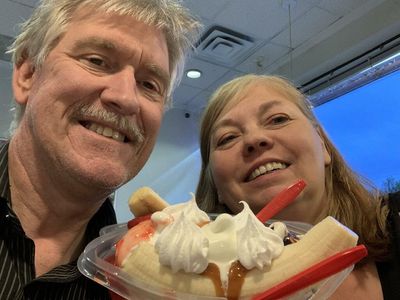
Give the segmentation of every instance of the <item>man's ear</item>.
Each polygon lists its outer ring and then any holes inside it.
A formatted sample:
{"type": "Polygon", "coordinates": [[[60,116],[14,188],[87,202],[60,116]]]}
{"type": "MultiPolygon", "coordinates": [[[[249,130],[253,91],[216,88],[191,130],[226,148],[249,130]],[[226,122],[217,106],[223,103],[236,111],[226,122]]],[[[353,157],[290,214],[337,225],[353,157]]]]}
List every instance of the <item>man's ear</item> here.
{"type": "Polygon", "coordinates": [[[32,86],[35,70],[34,66],[28,58],[21,63],[15,66],[13,71],[13,75],[12,84],[14,95],[15,101],[19,104],[23,105],[27,103],[32,86]]]}

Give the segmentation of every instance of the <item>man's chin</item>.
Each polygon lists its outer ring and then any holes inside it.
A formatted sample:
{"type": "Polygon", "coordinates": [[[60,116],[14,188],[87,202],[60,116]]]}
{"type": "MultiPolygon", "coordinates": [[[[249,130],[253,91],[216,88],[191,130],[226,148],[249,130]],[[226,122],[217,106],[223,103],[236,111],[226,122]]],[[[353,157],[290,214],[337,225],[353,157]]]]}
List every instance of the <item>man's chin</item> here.
{"type": "Polygon", "coordinates": [[[101,193],[107,192],[111,193],[121,186],[127,182],[132,178],[131,174],[121,172],[122,169],[116,170],[114,171],[110,168],[102,169],[104,168],[96,168],[98,169],[85,170],[81,173],[75,175],[79,185],[81,185],[83,189],[90,190],[94,192],[101,193]]]}

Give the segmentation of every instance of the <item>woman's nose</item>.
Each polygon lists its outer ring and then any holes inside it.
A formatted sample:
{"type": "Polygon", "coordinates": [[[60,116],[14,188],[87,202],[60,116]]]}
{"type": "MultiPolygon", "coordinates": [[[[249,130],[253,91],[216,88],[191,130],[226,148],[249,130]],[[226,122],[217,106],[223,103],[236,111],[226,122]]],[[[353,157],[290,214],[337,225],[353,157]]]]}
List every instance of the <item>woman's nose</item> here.
{"type": "Polygon", "coordinates": [[[140,108],[140,99],[134,72],[133,68],[128,67],[109,75],[107,79],[107,86],[102,92],[100,97],[103,104],[119,114],[128,115],[138,113],[140,108]]]}
{"type": "Polygon", "coordinates": [[[257,132],[259,133],[254,134],[250,134],[245,138],[244,147],[244,155],[246,156],[251,155],[254,153],[259,153],[260,151],[264,151],[272,146],[272,140],[268,137],[267,137],[265,133],[257,132]]]}

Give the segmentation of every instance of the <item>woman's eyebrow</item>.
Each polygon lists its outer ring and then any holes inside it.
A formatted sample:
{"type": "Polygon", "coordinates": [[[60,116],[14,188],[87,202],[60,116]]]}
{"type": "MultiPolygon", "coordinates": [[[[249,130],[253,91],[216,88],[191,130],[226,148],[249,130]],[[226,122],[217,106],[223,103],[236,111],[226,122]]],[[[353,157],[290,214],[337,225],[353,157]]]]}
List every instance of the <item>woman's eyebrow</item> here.
{"type": "Polygon", "coordinates": [[[211,131],[211,135],[215,134],[215,132],[219,130],[219,129],[224,127],[228,127],[232,126],[233,127],[237,125],[237,123],[234,119],[228,118],[227,119],[223,119],[222,121],[216,123],[214,127],[213,127],[211,131]]]}
{"type": "Polygon", "coordinates": [[[273,108],[273,107],[278,106],[282,103],[278,100],[269,100],[269,101],[264,103],[259,107],[257,115],[260,116],[261,116],[273,108]]]}
{"type": "MultiPolygon", "coordinates": [[[[257,117],[261,116],[270,110],[274,107],[279,105],[282,103],[278,100],[270,100],[260,105],[260,106],[257,112],[257,117]]],[[[211,134],[213,134],[219,129],[223,127],[233,126],[237,126],[237,121],[231,118],[226,118],[228,119],[224,119],[221,121],[216,123],[214,127],[211,132],[211,134]]]]}

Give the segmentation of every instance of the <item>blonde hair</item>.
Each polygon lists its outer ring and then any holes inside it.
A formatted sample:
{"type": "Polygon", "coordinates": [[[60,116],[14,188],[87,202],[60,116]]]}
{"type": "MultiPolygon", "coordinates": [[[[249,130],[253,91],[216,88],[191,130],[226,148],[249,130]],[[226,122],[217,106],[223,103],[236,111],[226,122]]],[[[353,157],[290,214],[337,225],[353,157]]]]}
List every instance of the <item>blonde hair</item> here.
{"type": "MultiPolygon", "coordinates": [[[[31,59],[36,69],[40,69],[48,54],[55,46],[66,30],[67,26],[70,22],[75,11],[84,7],[89,7],[94,10],[131,16],[144,23],[162,30],[166,38],[169,56],[169,63],[171,71],[171,82],[167,97],[166,104],[170,106],[172,92],[179,83],[182,76],[185,58],[197,38],[201,26],[198,20],[183,6],[179,0],[42,0],[29,19],[21,25],[21,32],[10,47],[8,52],[12,54],[13,65],[19,65],[27,58],[31,59]]],[[[25,107],[17,106],[10,132],[14,130],[22,117],[25,107]]]]}
{"type": "Polygon", "coordinates": [[[277,76],[257,75],[249,74],[237,78],[221,86],[211,97],[202,117],[200,129],[200,149],[202,160],[201,172],[196,192],[196,197],[199,207],[208,212],[217,212],[228,211],[226,207],[219,204],[217,190],[212,177],[209,164],[211,132],[216,121],[226,106],[231,105],[246,88],[253,84],[260,83],[280,93],[295,104],[314,126],[321,137],[331,158],[331,162],[326,168],[325,185],[328,201],[327,215],[331,215],[339,221],[353,230],[359,235],[359,242],[367,245],[371,257],[378,260],[383,259],[388,255],[388,247],[389,239],[386,230],[386,219],[388,212],[386,206],[382,208],[379,196],[370,183],[352,171],[322,128],[312,111],[312,107],[306,97],[286,79],[277,76]]]}

